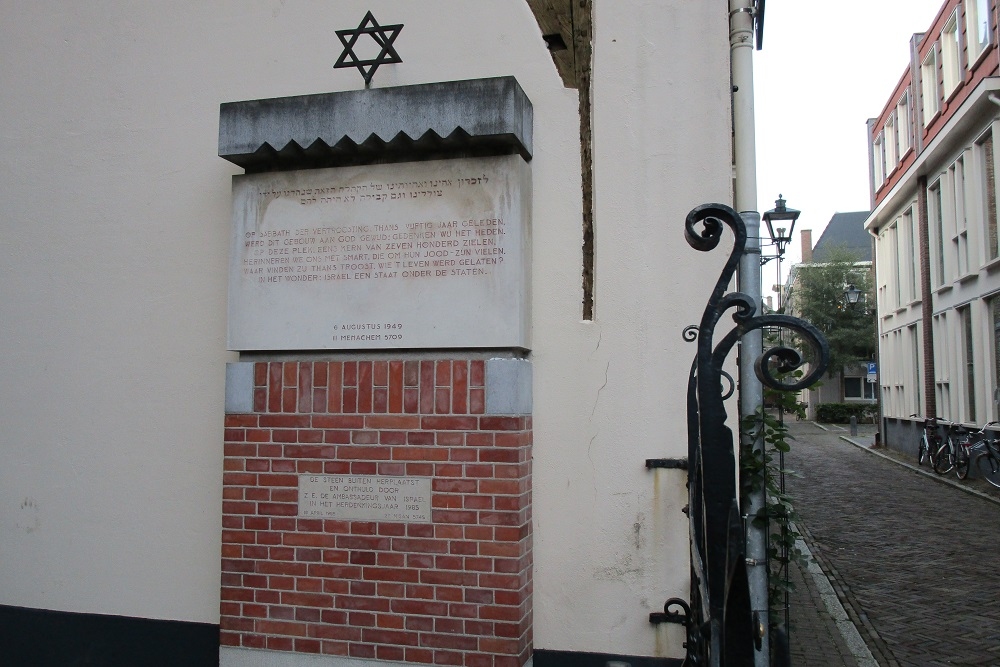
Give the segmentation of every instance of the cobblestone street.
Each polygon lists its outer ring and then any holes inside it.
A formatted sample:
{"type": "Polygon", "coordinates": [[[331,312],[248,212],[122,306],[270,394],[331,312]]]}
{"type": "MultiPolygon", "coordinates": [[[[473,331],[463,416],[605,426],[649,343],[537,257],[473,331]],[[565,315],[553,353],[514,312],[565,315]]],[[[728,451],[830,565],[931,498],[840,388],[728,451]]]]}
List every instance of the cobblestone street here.
{"type": "MultiPolygon", "coordinates": [[[[809,546],[842,601],[847,615],[881,666],[1000,665],[1000,531],[1000,504],[964,492],[841,440],[846,431],[826,431],[811,423],[791,423],[794,440],[785,465],[800,474],[787,479],[809,546]]],[[[829,631],[831,615],[822,608],[813,580],[799,570],[800,589],[793,597],[792,664],[818,667],[866,664],[845,653],[842,638],[829,631]]],[[[856,441],[871,442],[870,436],[856,441]]]]}

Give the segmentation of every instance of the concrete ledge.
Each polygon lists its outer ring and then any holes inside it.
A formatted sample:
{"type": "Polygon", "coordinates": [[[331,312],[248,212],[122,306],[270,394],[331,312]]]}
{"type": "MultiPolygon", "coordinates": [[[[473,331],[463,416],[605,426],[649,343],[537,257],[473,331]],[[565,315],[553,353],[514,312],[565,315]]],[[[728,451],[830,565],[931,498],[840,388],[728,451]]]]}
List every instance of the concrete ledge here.
{"type": "Polygon", "coordinates": [[[533,111],[531,104],[514,77],[502,77],[225,103],[220,106],[219,155],[251,172],[272,171],[465,156],[520,154],[526,161],[531,159],[533,111]]]}

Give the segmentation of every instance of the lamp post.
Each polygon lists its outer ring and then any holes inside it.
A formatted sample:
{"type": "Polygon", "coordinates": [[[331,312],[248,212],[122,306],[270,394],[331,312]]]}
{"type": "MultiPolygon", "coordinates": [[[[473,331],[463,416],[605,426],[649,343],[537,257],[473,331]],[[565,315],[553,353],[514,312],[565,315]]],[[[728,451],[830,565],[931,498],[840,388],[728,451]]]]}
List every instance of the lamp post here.
{"type": "Polygon", "coordinates": [[[849,284],[845,290],[844,293],[847,304],[852,307],[858,303],[863,292],[853,284],[849,284]]]}
{"type": "Polygon", "coordinates": [[[791,241],[795,224],[801,212],[797,210],[786,207],[786,201],[780,193],[778,198],[775,202],[775,208],[763,213],[763,219],[767,226],[769,235],[773,244],[777,246],[777,256],[780,257],[784,254],[786,245],[791,241]],[[787,222],[787,227],[778,225],[787,222]]]}
{"type": "MultiPolygon", "coordinates": [[[[776,255],[760,259],[762,265],[772,259],[777,259],[777,283],[775,287],[777,294],[777,312],[782,313],[782,300],[783,286],[781,280],[781,264],[787,245],[791,242],[795,224],[800,214],[799,210],[791,209],[786,206],[786,201],[780,193],[774,208],[765,212],[762,217],[767,226],[769,236],[776,249],[776,255]]],[[[789,603],[787,590],[784,595],[783,605],[784,609],[784,626],[787,630],[789,623],[789,603]]],[[[781,557],[785,559],[784,574],[787,581],[787,554],[786,547],[781,547],[781,557]]],[[[785,480],[783,472],[779,477],[780,493],[785,494],[785,480]]],[[[784,452],[778,451],[779,469],[784,471],[784,452]]],[[[783,330],[778,328],[778,339],[779,345],[783,345],[783,330]]],[[[778,420],[783,423],[783,412],[779,410],[778,420]]]]}
{"type": "Polygon", "coordinates": [[[781,313],[782,303],[781,264],[786,247],[791,242],[795,223],[802,212],[786,207],[786,201],[780,193],[778,198],[775,202],[775,208],[765,212],[762,217],[767,226],[769,236],[777,251],[776,255],[768,257],[762,257],[761,261],[762,265],[773,259],[778,259],[777,268],[777,310],[781,313]],[[782,224],[788,226],[777,226],[782,224]]]}

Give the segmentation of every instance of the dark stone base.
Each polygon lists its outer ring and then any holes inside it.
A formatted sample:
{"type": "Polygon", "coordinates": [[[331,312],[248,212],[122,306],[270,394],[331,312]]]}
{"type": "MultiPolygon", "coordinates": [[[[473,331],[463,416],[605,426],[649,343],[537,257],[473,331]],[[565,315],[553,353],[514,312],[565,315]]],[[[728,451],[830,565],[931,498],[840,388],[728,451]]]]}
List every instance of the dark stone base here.
{"type": "Polygon", "coordinates": [[[910,457],[912,463],[916,464],[917,451],[923,427],[923,421],[915,419],[891,418],[885,418],[883,426],[882,441],[885,446],[900,452],[910,457]]]}
{"type": "Polygon", "coordinates": [[[212,624],[54,611],[0,605],[0,663],[22,667],[133,667],[137,665],[148,667],[217,667],[219,663],[219,627],[212,624]]]}
{"type": "Polygon", "coordinates": [[[557,651],[536,649],[533,654],[533,667],[605,667],[610,663],[617,662],[630,667],[680,667],[683,659],[632,656],[564,651],[557,651]]]}

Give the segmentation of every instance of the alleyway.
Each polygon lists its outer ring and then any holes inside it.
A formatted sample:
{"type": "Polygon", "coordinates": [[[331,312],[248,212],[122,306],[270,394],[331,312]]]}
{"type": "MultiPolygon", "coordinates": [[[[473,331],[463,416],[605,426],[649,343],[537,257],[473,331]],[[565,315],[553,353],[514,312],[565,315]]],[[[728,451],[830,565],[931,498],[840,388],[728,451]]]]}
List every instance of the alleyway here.
{"type": "MultiPolygon", "coordinates": [[[[867,452],[840,439],[843,431],[824,431],[812,423],[791,423],[794,440],[785,465],[800,474],[787,480],[813,553],[841,598],[846,600],[846,613],[881,666],[1000,665],[1000,504],[976,497],[867,452]]],[[[814,636],[824,619],[808,608],[816,593],[811,579],[793,598],[793,665],[855,665],[852,657],[843,658],[843,640],[838,636],[824,644],[814,636]]]]}

